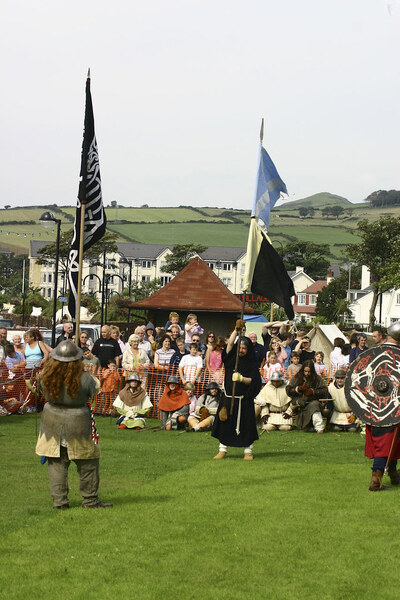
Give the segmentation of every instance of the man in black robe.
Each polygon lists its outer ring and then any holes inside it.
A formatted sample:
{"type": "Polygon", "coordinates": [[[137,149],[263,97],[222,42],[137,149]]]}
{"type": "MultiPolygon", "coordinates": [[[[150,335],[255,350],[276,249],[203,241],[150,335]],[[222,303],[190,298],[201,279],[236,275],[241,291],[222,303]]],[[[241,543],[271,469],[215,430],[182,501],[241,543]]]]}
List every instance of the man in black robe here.
{"type": "Polygon", "coordinates": [[[254,407],[254,400],[261,388],[261,378],[257,364],[253,345],[250,338],[238,336],[244,324],[243,320],[237,320],[235,329],[230,335],[227,345],[222,354],[225,372],[223,393],[221,397],[217,414],[213,425],[212,436],[220,440],[219,452],[213,459],[220,459],[225,458],[228,446],[239,447],[244,447],[244,460],[253,460],[252,448],[253,443],[258,437],[254,407]],[[235,365],[238,342],[239,344],[239,357],[236,371],[235,365]],[[233,382],[236,382],[234,394],[232,399],[233,387],[233,382]],[[233,402],[233,410],[231,415],[231,402],[233,402]]]}

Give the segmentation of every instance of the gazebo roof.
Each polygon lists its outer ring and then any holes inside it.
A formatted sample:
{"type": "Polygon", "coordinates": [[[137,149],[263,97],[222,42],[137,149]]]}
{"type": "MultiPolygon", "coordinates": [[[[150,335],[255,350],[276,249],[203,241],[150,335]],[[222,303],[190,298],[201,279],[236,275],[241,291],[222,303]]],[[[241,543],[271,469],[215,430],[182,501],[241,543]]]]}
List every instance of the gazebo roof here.
{"type": "MultiPolygon", "coordinates": [[[[195,256],[168,284],[147,298],[133,303],[130,307],[140,309],[174,309],[186,311],[211,312],[230,312],[237,313],[241,311],[241,302],[220,280],[204,261],[195,256]]],[[[245,312],[251,314],[257,312],[246,305],[245,312]]]]}

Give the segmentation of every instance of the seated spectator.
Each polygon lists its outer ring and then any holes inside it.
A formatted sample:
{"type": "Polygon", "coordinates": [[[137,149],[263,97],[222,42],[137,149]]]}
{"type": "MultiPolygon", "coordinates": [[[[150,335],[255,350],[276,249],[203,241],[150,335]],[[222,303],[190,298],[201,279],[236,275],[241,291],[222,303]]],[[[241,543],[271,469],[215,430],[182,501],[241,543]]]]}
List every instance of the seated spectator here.
{"type": "Polygon", "coordinates": [[[178,345],[178,350],[174,352],[173,356],[171,357],[170,364],[172,366],[178,367],[179,364],[183,356],[184,356],[190,353],[185,349],[185,344],[184,339],[185,338],[181,337],[176,340],[177,347],[178,345]]]}
{"type": "Polygon", "coordinates": [[[205,363],[206,369],[211,379],[221,379],[222,376],[221,371],[223,366],[222,359],[222,352],[225,346],[225,342],[223,336],[218,336],[215,341],[213,345],[211,350],[207,348],[205,359],[205,363]]]}
{"type": "Polygon", "coordinates": [[[218,409],[221,392],[221,390],[216,382],[211,381],[207,386],[204,394],[200,396],[196,404],[195,413],[194,415],[190,415],[188,419],[188,424],[193,432],[204,431],[212,427],[218,409]]]}
{"type": "Polygon", "coordinates": [[[180,331],[179,336],[183,336],[184,334],[184,327],[182,323],[180,322],[178,313],[174,311],[173,311],[169,313],[169,318],[164,327],[164,331],[168,331],[171,325],[176,324],[179,326],[180,331]]]}
{"type": "Polygon", "coordinates": [[[98,368],[100,368],[100,361],[98,357],[94,356],[90,349],[91,348],[85,348],[83,351],[83,365],[84,369],[94,375],[97,373],[98,368]]]}
{"type": "Polygon", "coordinates": [[[119,327],[112,325],[111,327],[110,325],[111,338],[112,338],[117,341],[120,347],[120,356],[122,355],[125,349],[125,345],[121,339],[121,333],[119,327]]]}
{"type": "Polygon", "coordinates": [[[138,375],[134,373],[129,376],[126,381],[126,385],[120,391],[113,403],[114,407],[121,416],[116,423],[119,429],[132,429],[139,430],[145,428],[145,415],[153,406],[146,391],[141,386],[141,381],[138,375]]]}
{"type": "Polygon", "coordinates": [[[5,363],[8,369],[14,374],[22,372],[25,366],[25,362],[23,354],[20,352],[16,352],[13,344],[7,343],[5,347],[6,356],[5,363]]]}
{"type": "Polygon", "coordinates": [[[249,332],[247,338],[248,336],[253,345],[254,350],[258,368],[260,368],[262,364],[266,357],[266,351],[265,346],[258,343],[257,340],[257,334],[254,332],[249,332]]]}
{"type": "Polygon", "coordinates": [[[334,380],[328,385],[328,398],[332,399],[332,402],[327,402],[328,406],[332,404],[333,411],[328,422],[332,431],[346,431],[355,432],[357,428],[355,415],[352,412],[347,402],[344,391],[344,387],[346,372],[344,369],[338,369],[335,373],[334,380]]]}
{"type": "Polygon", "coordinates": [[[133,370],[139,366],[149,364],[150,361],[148,356],[144,349],[140,348],[140,337],[136,334],[131,334],[129,338],[122,357],[122,367],[125,371],[129,370],[133,370]]]}
{"type": "Polygon", "coordinates": [[[185,344],[189,344],[193,341],[192,338],[195,334],[201,335],[204,331],[202,327],[198,324],[197,316],[193,313],[189,313],[186,320],[185,327],[185,344]]]}
{"type": "Polygon", "coordinates": [[[285,414],[288,419],[296,414],[296,425],[301,430],[308,430],[311,426],[311,422],[318,434],[324,433],[324,424],[321,412],[320,400],[327,397],[327,388],[323,379],[315,372],[314,364],[312,360],[304,362],[300,370],[290,381],[286,388],[286,393],[292,400],[291,406],[285,414]]]}
{"type": "Polygon", "coordinates": [[[266,362],[263,368],[263,376],[266,383],[271,379],[272,374],[276,371],[283,371],[282,365],[278,362],[277,355],[275,351],[269,351],[268,353],[266,362]]]}
{"type": "Polygon", "coordinates": [[[330,361],[331,375],[338,369],[348,368],[349,363],[349,356],[343,356],[343,349],[345,345],[345,340],[339,337],[335,338],[333,343],[334,347],[333,351],[330,354],[330,361]]]}
{"type": "Polygon", "coordinates": [[[368,350],[368,346],[366,345],[367,339],[366,335],[361,333],[358,337],[358,345],[350,350],[349,363],[352,363],[363,351],[368,350]]]}
{"type": "Polygon", "coordinates": [[[138,337],[139,335],[139,348],[145,351],[151,361],[153,360],[153,354],[152,347],[150,343],[144,339],[145,337],[145,333],[144,326],[140,326],[136,327],[134,332],[138,337]]]}
{"type": "Polygon", "coordinates": [[[155,353],[154,358],[154,365],[157,369],[164,370],[168,369],[170,364],[171,359],[175,352],[171,348],[171,341],[168,335],[164,335],[166,336],[162,339],[161,346],[155,353]]]}
{"type": "Polygon", "coordinates": [[[195,382],[200,375],[202,369],[203,363],[202,358],[198,354],[198,345],[195,343],[191,343],[189,346],[189,354],[182,357],[178,367],[179,374],[181,378],[183,386],[188,382],[195,382]]]}
{"type": "Polygon", "coordinates": [[[283,416],[289,408],[291,401],[290,397],[286,394],[285,381],[282,373],[276,370],[271,376],[270,380],[261,390],[254,400],[256,417],[261,414],[261,418],[263,423],[263,429],[267,431],[272,431],[276,429],[283,431],[289,431],[292,427],[293,422],[292,418],[286,419],[283,416]]]}
{"type": "Polygon", "coordinates": [[[300,362],[300,353],[292,350],[291,355],[291,363],[287,369],[286,375],[287,375],[288,380],[289,380],[294,377],[301,367],[300,362]]]}
{"type": "Polygon", "coordinates": [[[314,364],[315,370],[317,374],[324,378],[327,377],[328,370],[325,364],[323,363],[324,359],[324,353],[321,351],[317,351],[314,358],[314,364]]]}
{"type": "Polygon", "coordinates": [[[181,388],[178,377],[174,376],[169,376],[168,380],[162,395],[159,401],[158,406],[160,412],[161,424],[162,429],[170,430],[177,429],[184,426],[187,420],[189,413],[190,400],[186,392],[181,388]]]}

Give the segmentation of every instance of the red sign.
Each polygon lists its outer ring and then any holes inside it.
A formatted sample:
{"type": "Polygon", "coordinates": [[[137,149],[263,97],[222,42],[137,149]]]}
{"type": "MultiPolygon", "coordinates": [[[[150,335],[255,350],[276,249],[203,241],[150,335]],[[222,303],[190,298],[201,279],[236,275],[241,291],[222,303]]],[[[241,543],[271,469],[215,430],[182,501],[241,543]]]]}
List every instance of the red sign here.
{"type": "MultiPolygon", "coordinates": [[[[260,295],[254,294],[247,294],[246,293],[245,298],[246,303],[264,303],[269,302],[268,298],[265,297],[260,295]]],[[[243,294],[235,294],[235,296],[239,298],[242,302],[243,298],[243,294]]]]}

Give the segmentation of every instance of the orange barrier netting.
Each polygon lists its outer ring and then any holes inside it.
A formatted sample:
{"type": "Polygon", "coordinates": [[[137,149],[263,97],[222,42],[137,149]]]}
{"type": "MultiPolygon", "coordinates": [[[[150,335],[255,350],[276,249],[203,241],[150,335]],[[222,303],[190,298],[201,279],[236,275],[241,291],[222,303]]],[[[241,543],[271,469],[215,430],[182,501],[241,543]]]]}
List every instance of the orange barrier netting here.
{"type": "MultiPolygon", "coordinates": [[[[100,391],[92,401],[92,409],[95,414],[114,416],[118,414],[113,407],[113,403],[121,388],[125,385],[126,379],[130,374],[135,373],[140,377],[143,386],[146,390],[154,407],[149,412],[149,417],[158,417],[158,403],[170,375],[175,375],[180,379],[178,369],[175,365],[162,369],[158,369],[152,364],[135,367],[130,371],[119,369],[110,374],[107,369],[95,369],[89,371],[100,380],[100,391]]],[[[26,385],[26,380],[30,380],[33,384],[40,369],[36,369],[9,375],[8,368],[3,368],[0,372],[0,414],[23,412],[33,406],[43,407],[44,399],[37,400],[26,385]]],[[[204,393],[205,389],[210,381],[215,381],[222,387],[224,376],[224,368],[212,373],[203,368],[199,377],[195,378],[196,367],[185,367],[185,379],[192,382],[195,386],[194,394],[198,398],[204,393]]],[[[328,384],[334,375],[334,371],[329,369],[323,378],[328,384]]],[[[263,368],[259,371],[263,376],[263,368]]],[[[287,371],[283,371],[284,377],[287,371]]]]}

